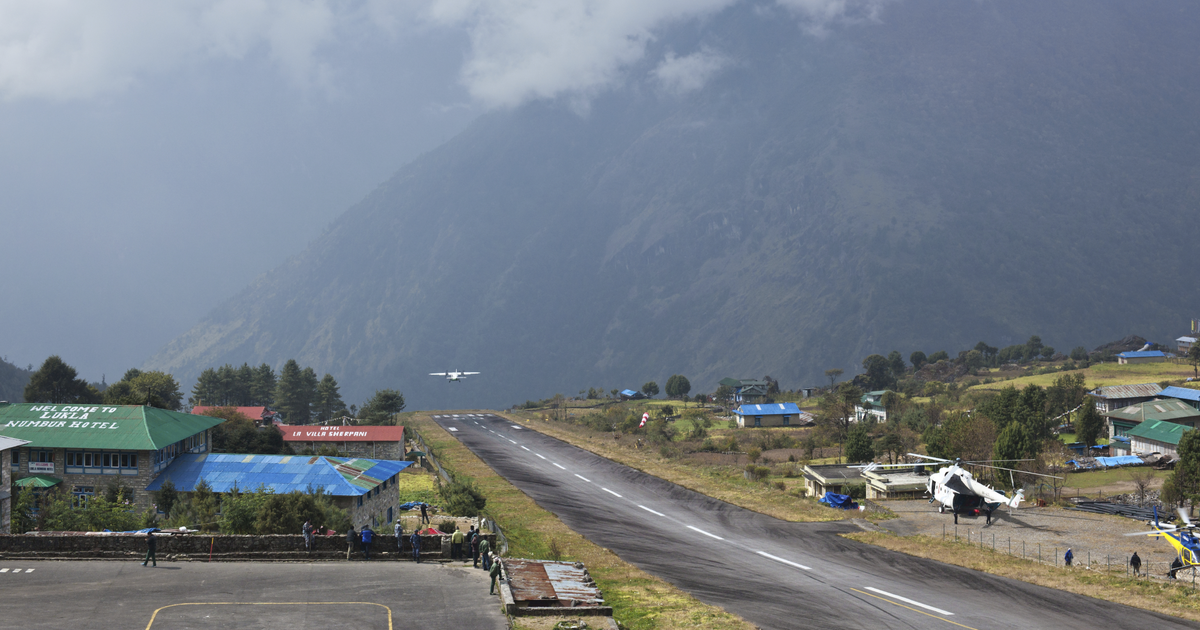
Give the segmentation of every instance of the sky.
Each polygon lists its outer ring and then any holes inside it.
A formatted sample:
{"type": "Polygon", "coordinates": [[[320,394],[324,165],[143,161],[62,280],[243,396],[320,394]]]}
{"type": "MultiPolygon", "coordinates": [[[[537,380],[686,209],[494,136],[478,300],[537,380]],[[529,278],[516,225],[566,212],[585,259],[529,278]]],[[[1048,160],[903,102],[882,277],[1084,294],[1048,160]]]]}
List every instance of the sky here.
{"type": "MultiPolygon", "coordinates": [[[[837,21],[878,20],[886,0],[181,0],[16,0],[0,4],[0,220],[6,239],[0,250],[0,356],[20,366],[36,365],[57,353],[89,380],[113,382],[258,277],[300,251],[334,219],[409,162],[453,137],[483,112],[552,99],[585,115],[588,100],[625,82],[659,33],[677,24],[715,19],[739,1],[796,21],[798,33],[819,38],[837,21]]],[[[669,92],[688,92],[738,65],[717,46],[703,41],[694,50],[666,51],[647,77],[669,92]]]]}

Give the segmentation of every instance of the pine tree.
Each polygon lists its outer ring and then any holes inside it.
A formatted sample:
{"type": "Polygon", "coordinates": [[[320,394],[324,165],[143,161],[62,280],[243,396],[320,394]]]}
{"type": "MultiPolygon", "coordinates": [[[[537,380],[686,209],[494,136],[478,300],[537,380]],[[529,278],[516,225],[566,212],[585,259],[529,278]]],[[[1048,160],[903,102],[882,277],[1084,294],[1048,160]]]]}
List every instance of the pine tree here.
{"type": "Polygon", "coordinates": [[[251,387],[251,400],[254,405],[272,407],[275,403],[275,392],[277,384],[276,374],[270,365],[263,363],[257,368],[255,368],[251,387]]]}
{"type": "Polygon", "coordinates": [[[290,424],[306,424],[311,420],[310,407],[311,398],[307,392],[305,380],[302,370],[294,359],[289,359],[283,367],[279,375],[274,395],[276,407],[283,415],[284,421],[290,424]]]}
{"type": "Polygon", "coordinates": [[[1095,444],[1102,430],[1103,420],[1096,407],[1094,398],[1087,396],[1084,401],[1075,424],[1077,439],[1089,448],[1095,444]]]}
{"type": "Polygon", "coordinates": [[[345,405],[340,395],[338,383],[331,374],[326,373],[318,385],[317,389],[318,413],[318,421],[321,423],[326,423],[332,418],[334,413],[343,409],[345,405]]]}
{"type": "Polygon", "coordinates": [[[57,355],[49,356],[39,369],[32,376],[24,391],[24,401],[31,403],[50,403],[54,404],[71,403],[100,403],[101,399],[99,392],[84,380],[79,378],[76,370],[67,364],[57,355]]]}

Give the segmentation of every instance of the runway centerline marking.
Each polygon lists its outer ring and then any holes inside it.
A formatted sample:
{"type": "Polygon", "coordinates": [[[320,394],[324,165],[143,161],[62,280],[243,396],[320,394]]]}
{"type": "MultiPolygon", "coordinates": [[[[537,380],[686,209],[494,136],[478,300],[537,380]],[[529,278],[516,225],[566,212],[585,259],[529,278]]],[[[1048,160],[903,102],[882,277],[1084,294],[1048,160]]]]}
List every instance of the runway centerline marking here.
{"type": "Polygon", "coordinates": [[[851,587],[849,590],[898,606],[929,617],[935,618],[950,624],[964,628],[968,630],[978,630],[969,626],[934,615],[921,610],[904,605],[885,598],[874,595],[851,587]]]}
{"type": "Polygon", "coordinates": [[[601,489],[619,498],[624,498],[619,494],[611,490],[606,488],[601,489]]]}
{"type": "Polygon", "coordinates": [[[661,517],[665,517],[665,515],[661,513],[647,507],[639,504],[638,507],[644,510],[661,517]]]}
{"type": "Polygon", "coordinates": [[[773,555],[762,551],[756,551],[757,554],[775,561],[805,570],[811,570],[811,567],[796,563],[773,555]]]}
{"type": "Polygon", "coordinates": [[[529,451],[531,450],[527,447],[523,445],[522,444],[521,448],[527,451],[529,451]]]}
{"type": "Polygon", "coordinates": [[[535,453],[536,456],[544,460],[546,459],[543,455],[535,453]]]}
{"type": "Polygon", "coordinates": [[[687,528],[702,534],[718,540],[726,540],[721,537],[692,526],[688,525],[687,528]]]}
{"type": "Polygon", "coordinates": [[[509,439],[510,442],[514,444],[517,444],[517,442],[513,440],[509,439]]]}
{"type": "Polygon", "coordinates": [[[954,613],[931,606],[897,595],[872,587],[865,587],[866,589],[875,593],[888,597],[944,615],[953,616],[954,613]]]}
{"type": "Polygon", "coordinates": [[[565,467],[564,467],[557,463],[553,463],[553,465],[563,470],[566,470],[565,467]]]}
{"type": "Polygon", "coordinates": [[[585,481],[586,482],[590,483],[590,480],[577,473],[576,472],[575,476],[585,481]]]}

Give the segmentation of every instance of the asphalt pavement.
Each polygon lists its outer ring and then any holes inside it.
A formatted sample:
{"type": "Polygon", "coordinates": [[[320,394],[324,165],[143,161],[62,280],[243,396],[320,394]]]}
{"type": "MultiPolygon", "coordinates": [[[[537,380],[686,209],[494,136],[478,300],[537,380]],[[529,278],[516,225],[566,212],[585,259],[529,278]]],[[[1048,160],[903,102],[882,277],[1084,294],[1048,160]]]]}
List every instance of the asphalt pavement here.
{"type": "Polygon", "coordinates": [[[0,561],[0,628],[60,630],[66,628],[132,628],[152,630],[205,630],[285,628],[289,630],[347,628],[358,630],[389,630],[393,628],[414,628],[503,630],[508,627],[497,597],[488,595],[489,579],[482,570],[430,563],[363,562],[224,562],[216,563],[159,561],[157,567],[142,567],[140,561],[0,561]]]}
{"type": "Polygon", "coordinates": [[[705,601],[739,615],[762,628],[966,628],[974,630],[1048,628],[1200,628],[1198,623],[905,555],[850,541],[836,534],[858,530],[852,523],[789,523],[725,503],[604,458],[491,414],[445,414],[432,417],[498,473],[594,543],[612,550],[623,559],[705,601]]]}

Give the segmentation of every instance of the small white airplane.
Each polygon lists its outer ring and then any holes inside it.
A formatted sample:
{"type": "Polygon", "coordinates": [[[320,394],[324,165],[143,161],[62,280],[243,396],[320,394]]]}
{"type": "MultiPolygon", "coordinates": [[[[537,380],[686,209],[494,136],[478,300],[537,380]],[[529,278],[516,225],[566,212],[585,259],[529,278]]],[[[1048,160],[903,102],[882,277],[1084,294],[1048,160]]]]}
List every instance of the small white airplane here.
{"type": "Polygon", "coordinates": [[[448,382],[460,382],[465,376],[472,375],[477,375],[481,373],[479,372],[450,371],[452,372],[438,373],[430,373],[430,375],[437,376],[442,376],[446,377],[448,382]]]}

